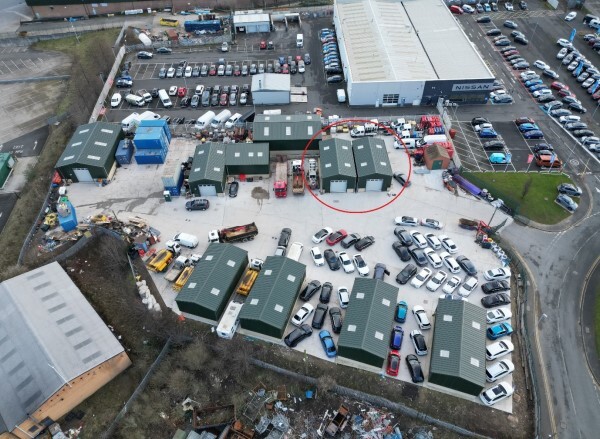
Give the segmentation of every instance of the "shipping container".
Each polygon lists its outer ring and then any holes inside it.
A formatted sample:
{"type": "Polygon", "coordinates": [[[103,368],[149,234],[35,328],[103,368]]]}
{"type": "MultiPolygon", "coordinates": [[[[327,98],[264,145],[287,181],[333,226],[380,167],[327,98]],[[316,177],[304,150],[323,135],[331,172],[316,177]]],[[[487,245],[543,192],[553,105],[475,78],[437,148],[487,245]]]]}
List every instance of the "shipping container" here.
{"type": "Polygon", "coordinates": [[[137,150],[144,149],[161,149],[168,150],[169,143],[170,143],[162,127],[138,127],[135,135],[133,141],[137,150]]]}
{"type": "Polygon", "coordinates": [[[221,24],[220,20],[207,20],[203,21],[184,21],[184,27],[186,32],[203,31],[207,31],[216,32],[221,30],[221,24]]]}
{"type": "Polygon", "coordinates": [[[117,162],[121,165],[126,165],[131,163],[132,158],[134,151],[134,146],[130,139],[120,141],[115,154],[115,158],[117,162]]]}
{"type": "Polygon", "coordinates": [[[180,195],[180,190],[182,183],[183,185],[184,173],[182,167],[182,161],[177,157],[173,158],[168,158],[165,163],[163,170],[162,181],[164,189],[169,191],[171,195],[178,196],[180,195]]]}
{"type": "Polygon", "coordinates": [[[141,165],[148,164],[163,164],[167,155],[167,151],[162,149],[144,149],[140,150],[137,150],[134,156],[136,163],[141,165]]]}
{"type": "Polygon", "coordinates": [[[161,127],[165,133],[167,137],[169,143],[170,143],[172,139],[172,135],[167,122],[165,119],[157,119],[155,120],[142,120],[139,125],[141,127],[161,127]]]}
{"type": "Polygon", "coordinates": [[[78,221],[77,220],[75,209],[69,201],[65,203],[60,203],[61,205],[58,211],[58,220],[60,225],[65,232],[68,232],[75,229],[77,226],[78,221]]]}

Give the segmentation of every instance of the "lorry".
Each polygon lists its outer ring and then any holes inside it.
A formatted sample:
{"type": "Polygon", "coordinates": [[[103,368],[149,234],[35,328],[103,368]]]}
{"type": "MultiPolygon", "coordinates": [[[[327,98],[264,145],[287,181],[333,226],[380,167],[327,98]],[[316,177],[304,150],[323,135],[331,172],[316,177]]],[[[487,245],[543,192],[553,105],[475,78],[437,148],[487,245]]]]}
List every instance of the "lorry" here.
{"type": "Polygon", "coordinates": [[[375,136],[377,133],[377,125],[372,123],[366,123],[363,125],[358,125],[354,126],[350,132],[351,137],[356,137],[375,136]]]}
{"type": "Polygon", "coordinates": [[[335,436],[339,432],[343,431],[348,423],[350,418],[349,409],[345,404],[341,404],[337,411],[333,415],[330,419],[325,429],[325,433],[330,436],[335,436]]]}
{"type": "Polygon", "coordinates": [[[248,295],[253,285],[257,278],[259,273],[262,266],[263,261],[258,259],[253,259],[243,275],[237,289],[236,288],[236,293],[246,296],[248,295]]]}
{"type": "Polygon", "coordinates": [[[292,163],[293,185],[293,194],[304,194],[304,184],[303,171],[302,160],[293,160],[292,163]]]}
{"type": "Polygon", "coordinates": [[[174,285],[173,284],[173,289],[177,291],[180,291],[186,283],[191,275],[194,269],[194,266],[188,266],[183,269],[183,270],[177,279],[174,285]]]}
{"type": "Polygon", "coordinates": [[[282,198],[287,196],[288,176],[288,165],[287,161],[281,161],[276,163],[275,176],[274,184],[273,189],[277,198],[282,198]]]}
{"type": "Polygon", "coordinates": [[[308,160],[308,167],[307,178],[309,185],[311,189],[318,189],[319,185],[319,178],[317,160],[313,158],[308,160]]]}
{"type": "Polygon", "coordinates": [[[175,282],[186,267],[190,265],[190,260],[185,256],[178,256],[172,266],[167,272],[164,277],[169,282],[175,282]]]}
{"type": "Polygon", "coordinates": [[[231,339],[235,333],[239,325],[239,315],[243,306],[243,303],[231,302],[228,306],[219,323],[217,327],[217,335],[222,338],[227,339],[231,339]]]}
{"type": "Polygon", "coordinates": [[[181,248],[179,244],[175,243],[167,243],[166,248],[159,251],[154,255],[150,257],[146,264],[148,269],[155,272],[163,272],[168,266],[172,261],[174,257],[179,256],[181,252],[181,248]]]}
{"type": "Polygon", "coordinates": [[[227,243],[238,242],[245,242],[253,239],[258,233],[258,229],[254,223],[226,228],[219,230],[211,230],[208,235],[208,241],[212,243],[215,242],[227,243]]]}

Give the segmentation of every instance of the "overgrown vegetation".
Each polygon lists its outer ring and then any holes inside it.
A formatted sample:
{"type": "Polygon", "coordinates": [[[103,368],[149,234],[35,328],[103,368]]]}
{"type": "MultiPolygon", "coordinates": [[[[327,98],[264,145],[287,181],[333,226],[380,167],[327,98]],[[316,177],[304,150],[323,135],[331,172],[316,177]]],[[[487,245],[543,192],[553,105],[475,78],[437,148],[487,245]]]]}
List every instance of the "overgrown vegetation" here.
{"type": "Polygon", "coordinates": [[[20,193],[16,204],[5,227],[0,235],[0,264],[3,268],[0,278],[1,281],[20,271],[15,268],[22,245],[44,202],[55,165],[76,126],[87,122],[103,85],[99,73],[107,73],[111,68],[114,58],[112,46],[118,34],[118,28],[104,31],[79,35],[79,44],[76,38],[68,38],[39,42],[33,47],[38,50],[63,52],[69,55],[73,61],[70,80],[64,96],[56,108],[56,114],[68,113],[68,118],[56,126],[51,126],[48,138],[35,166],[26,171],[27,184],[20,193]]]}

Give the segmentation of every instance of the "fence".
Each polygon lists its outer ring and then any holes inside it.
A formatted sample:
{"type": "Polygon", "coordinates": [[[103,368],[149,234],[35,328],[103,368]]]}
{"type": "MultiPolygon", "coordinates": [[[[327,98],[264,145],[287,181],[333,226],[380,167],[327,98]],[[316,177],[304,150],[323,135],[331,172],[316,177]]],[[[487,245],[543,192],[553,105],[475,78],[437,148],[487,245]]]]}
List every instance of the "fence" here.
{"type": "Polygon", "coordinates": [[[110,72],[104,84],[104,86],[99,96],[89,120],[89,123],[95,122],[102,111],[103,112],[105,110],[104,103],[110,91],[114,81],[114,79],[118,71],[126,51],[124,47],[122,46],[116,56],[114,63],[110,72]]]}

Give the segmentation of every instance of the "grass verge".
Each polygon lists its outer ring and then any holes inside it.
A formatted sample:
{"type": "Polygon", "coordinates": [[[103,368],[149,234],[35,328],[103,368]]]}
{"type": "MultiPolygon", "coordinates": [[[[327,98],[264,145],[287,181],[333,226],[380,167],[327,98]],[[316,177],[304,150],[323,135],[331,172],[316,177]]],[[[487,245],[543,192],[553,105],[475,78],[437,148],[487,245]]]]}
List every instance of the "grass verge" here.
{"type": "Polygon", "coordinates": [[[563,174],[527,173],[492,173],[464,172],[464,177],[489,190],[491,194],[501,199],[520,215],[542,224],[556,224],[571,215],[553,201],[557,194],[557,186],[561,183],[572,183],[571,179],[563,174]]]}

